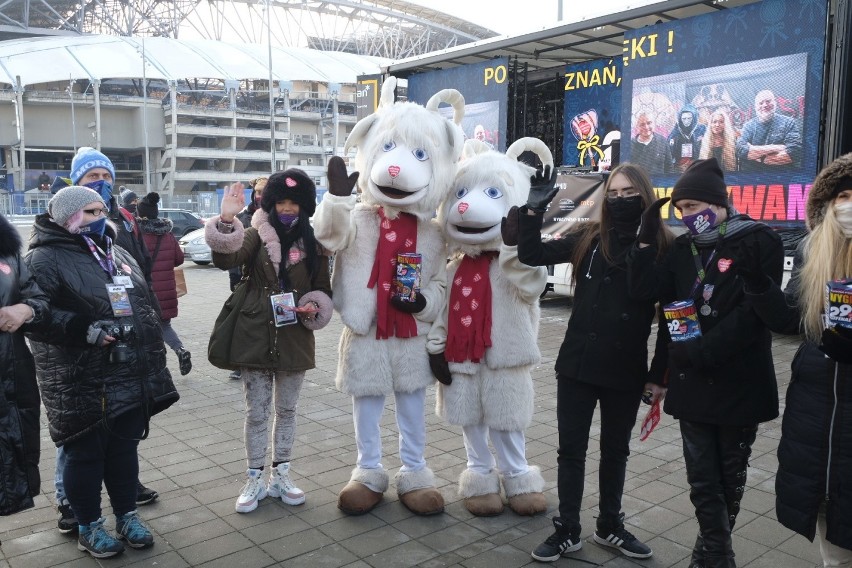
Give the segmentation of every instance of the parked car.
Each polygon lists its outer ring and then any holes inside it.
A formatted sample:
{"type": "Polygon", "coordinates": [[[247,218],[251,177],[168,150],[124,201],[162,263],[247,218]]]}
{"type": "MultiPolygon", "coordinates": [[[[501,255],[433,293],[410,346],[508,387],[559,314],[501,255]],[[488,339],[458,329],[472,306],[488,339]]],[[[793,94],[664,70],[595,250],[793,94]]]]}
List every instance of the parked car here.
{"type": "Polygon", "coordinates": [[[209,265],[212,261],[211,249],[206,242],[203,228],[190,232],[179,239],[179,244],[186,258],[199,265],[209,265]]]}
{"type": "Polygon", "coordinates": [[[159,208],[159,213],[160,217],[170,219],[173,223],[172,233],[178,238],[186,235],[191,232],[204,227],[204,221],[195,213],[188,210],[159,208]]]}

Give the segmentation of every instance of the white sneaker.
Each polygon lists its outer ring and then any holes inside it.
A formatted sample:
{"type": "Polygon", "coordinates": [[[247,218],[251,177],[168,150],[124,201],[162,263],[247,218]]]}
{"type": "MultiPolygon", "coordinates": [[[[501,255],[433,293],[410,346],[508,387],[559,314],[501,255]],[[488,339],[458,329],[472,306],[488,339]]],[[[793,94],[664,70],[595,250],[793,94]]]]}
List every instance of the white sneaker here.
{"type": "Polygon", "coordinates": [[[247,513],[256,509],[259,501],[265,498],[267,493],[266,488],[262,480],[262,470],[252,469],[248,469],[247,472],[248,479],[236,503],[236,511],[240,513],[247,513]]]}
{"type": "Polygon", "coordinates": [[[268,487],[266,492],[270,496],[276,498],[280,497],[285,504],[292,505],[299,505],[305,503],[305,493],[294,485],[289,474],[290,464],[286,462],[280,464],[271,470],[268,487]]]}

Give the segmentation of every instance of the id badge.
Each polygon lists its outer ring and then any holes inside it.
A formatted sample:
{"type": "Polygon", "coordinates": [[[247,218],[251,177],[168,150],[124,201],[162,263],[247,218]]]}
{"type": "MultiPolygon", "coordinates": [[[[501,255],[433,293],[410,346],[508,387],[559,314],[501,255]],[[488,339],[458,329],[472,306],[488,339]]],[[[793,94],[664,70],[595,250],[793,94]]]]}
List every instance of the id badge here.
{"type": "Polygon", "coordinates": [[[681,158],[693,158],[693,147],[692,143],[686,143],[682,144],[681,151],[681,158]]]}
{"type": "Polygon", "coordinates": [[[287,292],[270,296],[275,325],[277,327],[294,324],[297,320],[297,314],[293,310],[296,306],[294,292],[287,292]]]}
{"type": "Polygon", "coordinates": [[[133,315],[133,312],[127,291],[124,285],[111,284],[107,284],[106,287],[109,299],[113,312],[114,316],[118,317],[123,316],[129,316],[133,315]]]}
{"type": "Polygon", "coordinates": [[[131,276],[118,273],[112,277],[112,279],[114,284],[123,286],[127,289],[132,289],[133,285],[132,281],[131,276]]]}

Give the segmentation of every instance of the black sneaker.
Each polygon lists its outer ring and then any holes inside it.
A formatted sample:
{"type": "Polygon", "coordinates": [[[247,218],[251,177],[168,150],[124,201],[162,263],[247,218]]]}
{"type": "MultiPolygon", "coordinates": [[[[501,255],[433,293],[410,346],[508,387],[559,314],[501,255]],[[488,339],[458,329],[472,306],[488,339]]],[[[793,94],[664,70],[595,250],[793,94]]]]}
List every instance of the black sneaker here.
{"type": "Polygon", "coordinates": [[[158,497],[158,493],[151,489],[147,488],[138,481],[137,482],[137,491],[136,502],[135,500],[137,506],[146,505],[151,503],[155,501],[158,497]]]}
{"type": "Polygon", "coordinates": [[[555,516],[552,520],[556,531],[549,537],[531,553],[532,558],[538,561],[547,562],[552,562],[557,560],[563,555],[570,552],[576,552],[582,548],[582,541],[580,537],[581,526],[576,526],[572,528],[565,527],[561,518],[555,516]]]}
{"type": "Polygon", "coordinates": [[[614,528],[609,530],[598,528],[595,532],[593,538],[599,544],[609,547],[618,549],[625,555],[632,558],[648,558],[652,556],[653,552],[648,546],[640,541],[631,533],[625,529],[623,522],[625,514],[621,513],[618,518],[618,525],[614,528]]]}
{"type": "Polygon", "coordinates": [[[67,534],[77,532],[79,527],[78,522],[73,512],[69,503],[65,502],[64,504],[59,504],[58,509],[60,516],[57,523],[59,532],[63,534],[67,534]]]}
{"type": "Polygon", "coordinates": [[[186,375],[190,372],[192,368],[191,357],[191,353],[185,349],[181,349],[177,354],[179,365],[179,369],[182,376],[186,375]]]}

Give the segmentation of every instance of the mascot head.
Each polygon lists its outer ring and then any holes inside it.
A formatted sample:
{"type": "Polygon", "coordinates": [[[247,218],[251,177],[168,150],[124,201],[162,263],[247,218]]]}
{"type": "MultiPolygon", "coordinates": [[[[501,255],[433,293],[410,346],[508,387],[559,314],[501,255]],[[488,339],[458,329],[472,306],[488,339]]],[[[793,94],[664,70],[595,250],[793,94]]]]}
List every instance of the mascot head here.
{"type": "Polygon", "coordinates": [[[518,157],[525,151],[532,151],[539,157],[543,165],[553,167],[552,153],[543,142],[535,138],[522,138],[513,143],[504,155],[472,140],[465,143],[464,159],[458,167],[451,191],[439,212],[439,221],[446,235],[451,249],[474,257],[483,251],[498,250],[502,241],[501,232],[501,221],[512,206],[521,206],[526,202],[530,188],[530,177],[535,173],[535,169],[519,161],[518,157]]]}
{"type": "Polygon", "coordinates": [[[356,169],[361,172],[359,183],[364,203],[382,206],[388,218],[394,218],[401,212],[413,214],[423,219],[430,219],[440,203],[446,196],[451,186],[456,163],[461,155],[464,137],[460,124],[464,113],[464,100],[460,92],[448,88],[433,96],[425,107],[409,102],[395,103],[392,98],[397,79],[390,77],[383,86],[380,105],[376,112],[358,122],[347,139],[345,146],[345,152],[355,146],[358,150],[355,160],[356,169]],[[443,102],[451,104],[454,110],[453,123],[438,113],[438,106],[443,102]]]}

